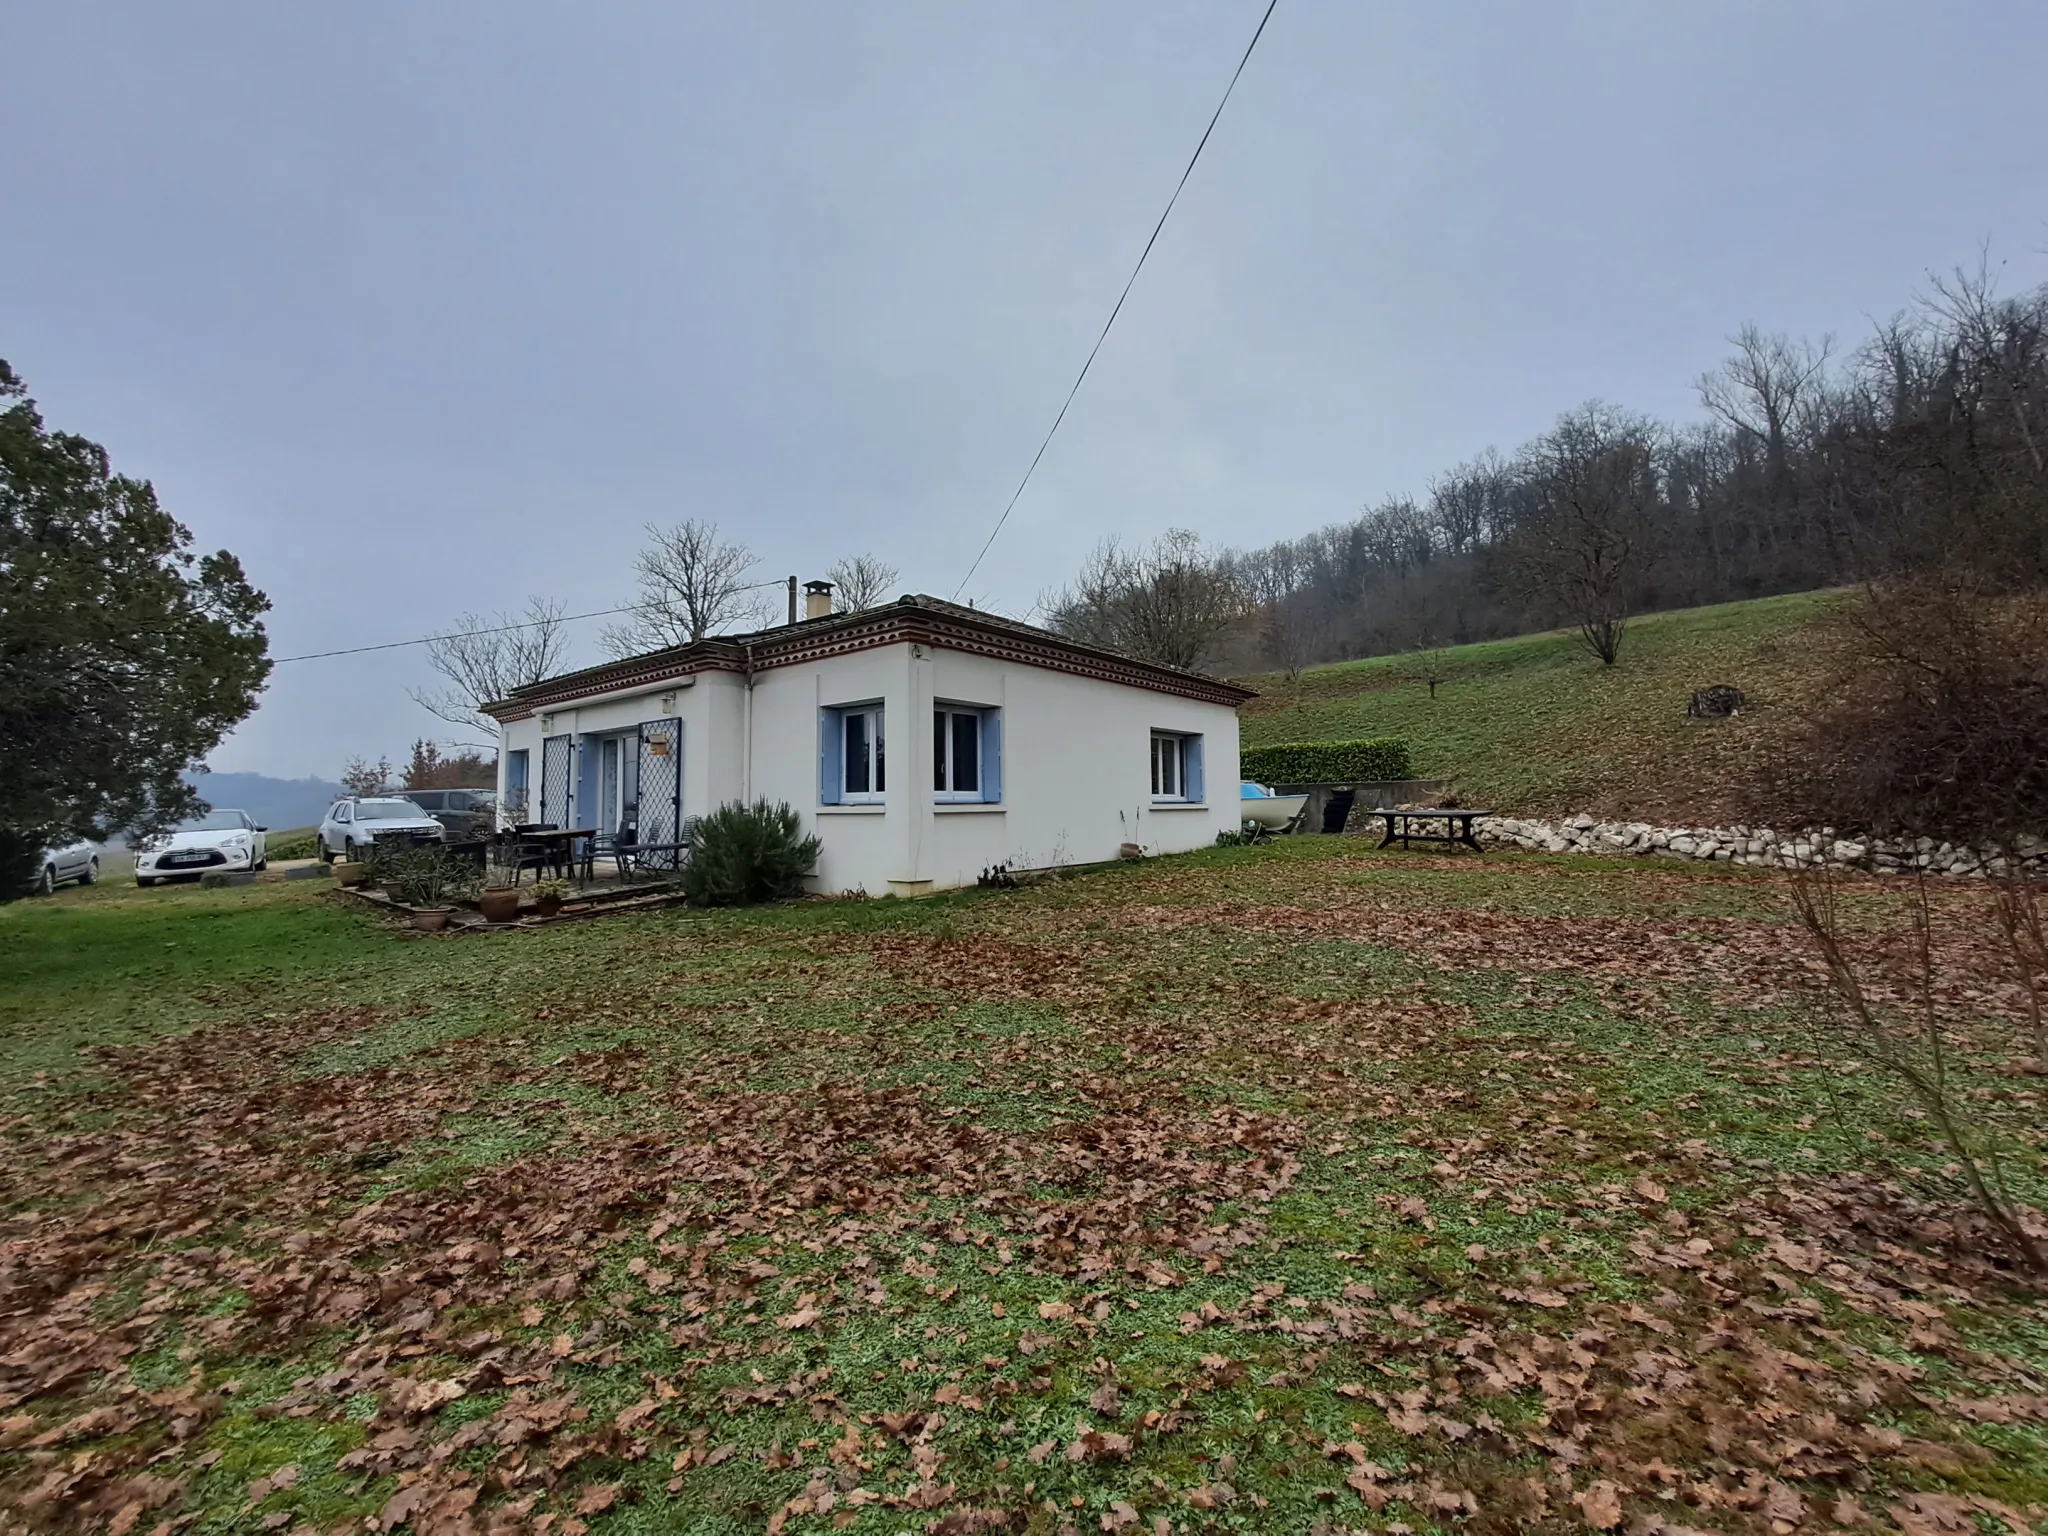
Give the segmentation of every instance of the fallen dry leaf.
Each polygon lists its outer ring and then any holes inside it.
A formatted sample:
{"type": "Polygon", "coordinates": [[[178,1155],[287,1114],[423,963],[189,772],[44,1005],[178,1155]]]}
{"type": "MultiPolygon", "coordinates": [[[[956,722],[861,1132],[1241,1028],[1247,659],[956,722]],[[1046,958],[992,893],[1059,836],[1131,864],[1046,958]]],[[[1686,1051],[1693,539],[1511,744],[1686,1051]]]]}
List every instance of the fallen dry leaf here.
{"type": "Polygon", "coordinates": [[[1610,1530],[1620,1525],[1624,1517],[1617,1484],[1607,1480],[1598,1480],[1586,1489],[1573,1494],[1573,1502],[1579,1505],[1583,1517],[1587,1524],[1601,1530],[1610,1530]]]}

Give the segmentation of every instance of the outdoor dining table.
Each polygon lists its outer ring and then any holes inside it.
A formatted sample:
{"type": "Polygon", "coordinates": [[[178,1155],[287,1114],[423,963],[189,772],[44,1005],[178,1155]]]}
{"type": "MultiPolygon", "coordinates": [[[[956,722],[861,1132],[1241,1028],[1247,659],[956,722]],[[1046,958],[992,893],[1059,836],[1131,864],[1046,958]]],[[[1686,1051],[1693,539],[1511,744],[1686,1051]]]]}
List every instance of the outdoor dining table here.
{"type": "Polygon", "coordinates": [[[564,877],[575,863],[575,843],[577,839],[594,839],[597,835],[597,828],[582,828],[527,832],[519,834],[522,841],[541,844],[549,850],[551,868],[558,877],[564,877]]]}
{"type": "Polygon", "coordinates": [[[1405,849],[1412,841],[1468,846],[1477,851],[1483,851],[1473,832],[1475,820],[1491,815],[1491,811],[1434,808],[1417,810],[1380,810],[1373,812],[1385,822],[1385,835],[1378,848],[1386,848],[1398,838],[1405,849]],[[1441,833],[1430,830],[1416,830],[1415,824],[1442,821],[1445,827],[1441,833]]]}

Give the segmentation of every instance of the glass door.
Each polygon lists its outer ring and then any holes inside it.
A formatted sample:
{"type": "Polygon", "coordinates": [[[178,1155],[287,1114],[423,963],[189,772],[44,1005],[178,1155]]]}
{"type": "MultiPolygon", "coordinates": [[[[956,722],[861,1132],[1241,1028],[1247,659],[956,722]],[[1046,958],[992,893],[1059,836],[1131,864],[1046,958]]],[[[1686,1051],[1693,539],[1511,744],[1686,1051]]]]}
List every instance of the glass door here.
{"type": "Polygon", "coordinates": [[[602,740],[599,775],[599,803],[598,830],[608,834],[616,832],[622,819],[621,779],[621,737],[609,736],[602,740]]]}

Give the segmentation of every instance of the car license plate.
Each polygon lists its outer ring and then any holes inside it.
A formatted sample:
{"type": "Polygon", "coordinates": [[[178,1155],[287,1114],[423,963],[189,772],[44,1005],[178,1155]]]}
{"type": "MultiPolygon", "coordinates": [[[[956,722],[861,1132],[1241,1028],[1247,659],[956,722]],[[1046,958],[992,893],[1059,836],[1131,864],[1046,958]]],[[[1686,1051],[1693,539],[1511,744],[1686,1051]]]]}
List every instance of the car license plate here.
{"type": "Polygon", "coordinates": [[[195,864],[207,862],[210,857],[208,853],[176,853],[168,855],[162,862],[169,864],[195,864]]]}

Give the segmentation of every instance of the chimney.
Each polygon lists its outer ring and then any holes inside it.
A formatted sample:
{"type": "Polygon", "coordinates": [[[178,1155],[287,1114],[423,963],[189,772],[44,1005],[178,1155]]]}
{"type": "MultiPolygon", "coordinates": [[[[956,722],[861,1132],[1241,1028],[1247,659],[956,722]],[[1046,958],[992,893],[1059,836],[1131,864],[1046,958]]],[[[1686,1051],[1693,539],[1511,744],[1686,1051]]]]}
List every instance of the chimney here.
{"type": "Polygon", "coordinates": [[[815,580],[805,583],[805,619],[814,619],[829,616],[833,611],[833,584],[827,581],[815,580]]]}

